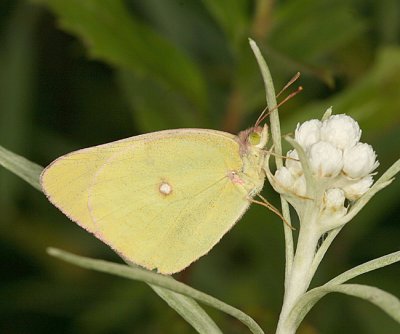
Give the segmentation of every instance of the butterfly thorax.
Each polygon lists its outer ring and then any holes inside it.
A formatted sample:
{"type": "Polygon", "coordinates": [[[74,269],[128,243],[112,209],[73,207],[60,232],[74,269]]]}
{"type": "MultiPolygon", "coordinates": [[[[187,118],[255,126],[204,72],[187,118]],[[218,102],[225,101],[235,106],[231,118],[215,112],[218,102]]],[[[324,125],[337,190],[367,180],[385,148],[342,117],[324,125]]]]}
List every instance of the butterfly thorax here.
{"type": "Polygon", "coordinates": [[[266,124],[262,127],[250,128],[238,134],[240,156],[243,162],[242,170],[237,172],[236,178],[241,181],[240,183],[245,189],[248,195],[252,197],[260,192],[264,184],[265,174],[263,167],[267,152],[265,149],[268,139],[268,128],[266,124]]]}

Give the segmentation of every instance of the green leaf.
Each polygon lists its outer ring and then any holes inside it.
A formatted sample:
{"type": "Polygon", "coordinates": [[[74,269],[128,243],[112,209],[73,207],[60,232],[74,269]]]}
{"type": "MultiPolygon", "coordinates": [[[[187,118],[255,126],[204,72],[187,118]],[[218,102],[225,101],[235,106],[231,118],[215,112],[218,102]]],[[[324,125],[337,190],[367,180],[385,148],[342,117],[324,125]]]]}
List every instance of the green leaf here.
{"type": "Polygon", "coordinates": [[[379,50],[374,63],[370,65],[370,69],[352,85],[327,100],[321,102],[308,104],[303,108],[299,109],[295,112],[288,114],[282,127],[282,133],[291,133],[298,123],[314,118],[320,119],[322,114],[327,108],[327,106],[333,106],[333,114],[338,114],[345,113],[353,117],[359,122],[364,134],[368,134],[369,138],[375,137],[379,140],[382,136],[382,129],[388,132],[399,123],[400,115],[397,111],[400,109],[400,94],[398,94],[398,88],[400,85],[400,76],[394,74],[400,71],[400,47],[386,47],[379,50]]]}
{"type": "Polygon", "coordinates": [[[43,169],[44,168],[8,150],[1,146],[0,147],[0,165],[7,169],[21,178],[38,190],[41,191],[40,180],[40,175],[43,169]]]}
{"type": "Polygon", "coordinates": [[[165,300],[171,308],[172,308],[197,330],[198,333],[222,334],[222,332],[215,323],[208,315],[198,304],[197,302],[192,299],[182,295],[174,292],[170,290],[161,288],[155,285],[150,285],[154,292],[158,294],[161,298],[165,300]]]}
{"type": "Polygon", "coordinates": [[[366,28],[366,24],[362,21],[361,17],[355,15],[351,2],[347,1],[311,0],[299,0],[280,3],[276,10],[268,44],[273,46],[276,49],[296,59],[303,60],[310,63],[332,53],[333,50],[339,49],[345,46],[361,35],[366,28]]]}
{"type": "Polygon", "coordinates": [[[206,104],[206,91],[204,82],[201,72],[196,65],[186,54],[131,15],[121,0],[71,0],[67,1],[61,0],[32,0],[35,2],[43,4],[54,12],[59,17],[61,28],[80,37],[88,48],[91,56],[104,61],[122,69],[126,69],[140,75],[150,76],[159,80],[182,92],[197,107],[204,108],[206,104]]]}
{"type": "Polygon", "coordinates": [[[55,248],[49,248],[48,253],[53,256],[86,269],[94,270],[119,276],[130,279],[142,281],[148,284],[164,288],[188,297],[192,298],[217,309],[236,318],[248,327],[252,333],[264,333],[258,324],[253,319],[243,312],[215,298],[175,280],[171,277],[162,275],[137,267],[130,267],[125,265],[113,263],[101,260],[93,259],[75,255],[55,248]]]}
{"type": "Polygon", "coordinates": [[[233,46],[236,47],[243,37],[244,38],[247,31],[250,20],[249,4],[249,0],[237,0],[233,1],[229,0],[203,0],[202,2],[223,30],[233,46]]]}
{"type": "Polygon", "coordinates": [[[188,101],[175,91],[173,91],[161,83],[151,79],[138,76],[128,71],[118,71],[118,81],[125,96],[127,101],[131,105],[132,116],[141,131],[146,132],[168,129],[189,127],[190,124],[198,124],[199,127],[203,127],[203,120],[198,117],[188,101]]]}
{"type": "Polygon", "coordinates": [[[337,292],[361,298],[366,300],[381,308],[385,312],[395,320],[400,323],[400,300],[394,296],[378,288],[364,285],[354,284],[343,284],[339,285],[325,285],[311,290],[302,296],[290,313],[288,318],[287,323],[293,325],[293,328],[297,328],[311,308],[323,297],[327,294],[333,292],[337,292]]]}

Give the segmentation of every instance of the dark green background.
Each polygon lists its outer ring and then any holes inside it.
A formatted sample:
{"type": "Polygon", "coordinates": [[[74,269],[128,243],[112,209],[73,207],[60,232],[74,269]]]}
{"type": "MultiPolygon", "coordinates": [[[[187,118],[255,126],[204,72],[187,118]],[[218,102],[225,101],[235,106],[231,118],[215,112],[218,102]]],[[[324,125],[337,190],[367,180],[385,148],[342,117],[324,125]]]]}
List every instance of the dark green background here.
{"type": "MultiPolygon", "coordinates": [[[[155,130],[182,127],[201,127],[236,132],[252,124],[265,105],[263,84],[255,61],[247,42],[249,36],[257,41],[269,65],[278,90],[298,71],[303,72],[300,81],[305,90],[280,109],[284,133],[292,132],[297,121],[321,117],[326,108],[333,105],[335,113],[348,113],[358,120],[363,130],[362,140],[374,146],[381,163],[378,172],[382,172],[399,157],[400,99],[400,2],[396,0],[301,0],[297,1],[201,0],[57,0],[23,1],[1,0],[0,5],[0,144],[42,165],[69,151],[155,130]]],[[[46,256],[46,246],[54,246],[87,256],[120,261],[110,249],[70,221],[48,203],[44,196],[8,172],[0,169],[0,333],[192,333],[192,329],[144,284],[80,269],[46,256]]],[[[282,226],[278,218],[264,208],[254,206],[211,252],[176,277],[243,310],[254,318],[269,333],[273,332],[279,313],[283,291],[284,248],[282,226]]],[[[328,253],[312,285],[320,284],[355,265],[399,249],[399,181],[395,182],[381,193],[341,233],[328,253]]],[[[380,310],[364,301],[336,294],[324,298],[306,318],[300,333],[399,333],[400,326],[380,310]]],[[[400,268],[398,264],[358,277],[354,282],[375,285],[400,297],[400,268]]],[[[246,333],[246,329],[237,322],[213,309],[209,312],[226,333],[246,333]]],[[[265,195],[277,204],[277,198],[267,185],[265,195]]]]}

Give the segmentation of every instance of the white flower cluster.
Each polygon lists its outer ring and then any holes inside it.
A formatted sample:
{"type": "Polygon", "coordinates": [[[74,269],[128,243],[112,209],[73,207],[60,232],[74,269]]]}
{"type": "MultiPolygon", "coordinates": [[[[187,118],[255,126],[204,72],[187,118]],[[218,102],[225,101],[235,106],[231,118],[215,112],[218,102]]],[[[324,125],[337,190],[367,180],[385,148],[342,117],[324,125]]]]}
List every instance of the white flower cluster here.
{"type": "MultiPolygon", "coordinates": [[[[376,159],[376,155],[372,147],[368,144],[359,142],[361,135],[361,131],[357,122],[349,116],[341,114],[330,116],[323,121],[315,119],[297,125],[295,132],[295,141],[304,149],[313,178],[322,186],[322,203],[323,209],[327,214],[331,211],[343,215],[346,210],[344,206],[345,200],[354,201],[361,197],[373,184],[372,173],[380,163],[376,159]]],[[[279,185],[280,191],[288,192],[299,197],[311,196],[307,192],[307,186],[302,164],[300,163],[298,153],[294,149],[287,153],[286,165],[278,169],[275,174],[275,179],[279,185]]]]}

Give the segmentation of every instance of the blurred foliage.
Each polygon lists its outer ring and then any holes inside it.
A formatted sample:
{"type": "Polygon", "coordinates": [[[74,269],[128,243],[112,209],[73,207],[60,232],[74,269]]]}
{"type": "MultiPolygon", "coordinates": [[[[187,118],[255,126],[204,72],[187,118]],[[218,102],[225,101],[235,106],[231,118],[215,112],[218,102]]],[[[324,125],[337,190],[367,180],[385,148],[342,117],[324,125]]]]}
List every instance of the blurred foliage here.
{"type": "MultiPolygon", "coordinates": [[[[43,165],[71,150],[160,129],[183,127],[203,127],[236,132],[252,124],[265,105],[264,90],[255,60],[246,40],[251,36],[260,45],[268,62],[278,91],[297,70],[303,72],[300,81],[305,90],[280,109],[284,132],[291,132],[298,121],[320,116],[332,104],[336,113],[348,113],[357,119],[364,131],[363,140],[373,145],[380,157],[380,173],[398,158],[400,138],[400,2],[396,0],[288,0],[284,1],[260,0],[145,0],[36,0],[31,2],[20,0],[2,0],[0,4],[0,143],[9,149],[43,165]]],[[[51,259],[44,252],[49,244],[83,255],[121,261],[108,248],[71,222],[47,202],[44,196],[6,171],[0,169],[0,257],[1,261],[0,310],[0,333],[192,333],[192,329],[145,285],[79,269],[51,259]]],[[[228,235],[207,255],[176,277],[181,280],[240,308],[257,320],[269,333],[277,323],[283,291],[283,234],[280,220],[263,208],[254,206],[228,235]]],[[[335,241],[316,277],[319,284],[354,265],[399,249],[399,199],[400,183],[396,181],[372,201],[335,241]]],[[[383,313],[366,302],[333,294],[321,301],[306,319],[299,333],[398,333],[399,326],[383,313]]],[[[395,265],[357,278],[355,282],[375,285],[399,296],[400,265],[395,265]]],[[[210,314],[227,333],[242,333],[246,330],[235,321],[211,309],[210,314]]],[[[277,204],[277,197],[266,187],[265,195],[277,204]]]]}

